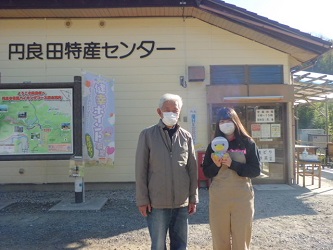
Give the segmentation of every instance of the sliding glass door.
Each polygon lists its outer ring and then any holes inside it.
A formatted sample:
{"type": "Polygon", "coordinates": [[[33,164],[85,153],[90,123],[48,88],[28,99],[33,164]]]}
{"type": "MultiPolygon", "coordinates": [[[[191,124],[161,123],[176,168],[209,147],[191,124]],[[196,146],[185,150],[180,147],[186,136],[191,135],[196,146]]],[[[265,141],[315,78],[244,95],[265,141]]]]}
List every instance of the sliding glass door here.
{"type": "Polygon", "coordinates": [[[216,122],[216,115],[220,107],[230,106],[235,109],[244,125],[250,134],[256,142],[259,149],[259,153],[261,158],[261,176],[257,177],[254,181],[260,183],[285,183],[286,177],[286,140],[285,136],[286,108],[286,104],[282,103],[276,104],[270,103],[268,104],[246,104],[242,105],[236,104],[212,104],[211,109],[211,134],[213,138],[216,122]]]}

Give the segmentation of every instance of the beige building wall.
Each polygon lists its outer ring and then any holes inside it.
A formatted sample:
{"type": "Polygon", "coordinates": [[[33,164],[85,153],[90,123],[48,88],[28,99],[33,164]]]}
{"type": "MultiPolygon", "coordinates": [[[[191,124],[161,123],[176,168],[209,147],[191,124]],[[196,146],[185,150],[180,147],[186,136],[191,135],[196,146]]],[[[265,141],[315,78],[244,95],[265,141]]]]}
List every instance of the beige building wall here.
{"type": "MultiPolygon", "coordinates": [[[[160,96],[167,92],[178,94],[183,97],[184,104],[181,116],[181,125],[190,131],[189,112],[194,109],[197,114],[197,149],[205,149],[209,140],[207,119],[206,88],[210,81],[209,65],[236,64],[284,64],[284,82],[289,84],[289,59],[288,55],[195,19],[169,18],[140,18],[120,19],[103,19],[105,26],[100,28],[100,19],[71,19],[70,27],[65,26],[66,19],[22,19],[0,20],[0,70],[2,83],[20,83],[26,81],[47,83],[52,82],[71,82],[77,74],[82,76],[82,72],[90,72],[115,79],[116,131],[116,146],[115,165],[111,167],[90,167],[85,169],[85,182],[130,182],[135,181],[134,159],[138,136],[142,129],[158,122],[158,116],[156,110],[160,96]],[[144,40],[155,41],[157,47],[175,47],[175,51],[162,51],[154,50],[149,57],[139,59],[143,52],[135,51],[125,59],[107,59],[101,52],[101,59],[73,59],[51,60],[45,59],[21,60],[8,58],[8,48],[10,43],[22,43],[26,44],[41,43],[45,47],[47,43],[59,43],[74,42],[83,43],[95,42],[116,44],[120,47],[118,55],[127,54],[135,42],[137,46],[144,40]],[[201,82],[187,82],[187,70],[188,66],[205,66],[205,80],[201,82]],[[180,87],[179,76],[184,76],[187,83],[187,88],[180,87]],[[129,45],[127,49],[119,45],[121,41],[129,45]]],[[[0,183],[60,183],[73,181],[68,175],[69,161],[60,161],[26,161],[0,162],[0,183]],[[20,168],[24,169],[24,174],[19,174],[20,168]]]]}

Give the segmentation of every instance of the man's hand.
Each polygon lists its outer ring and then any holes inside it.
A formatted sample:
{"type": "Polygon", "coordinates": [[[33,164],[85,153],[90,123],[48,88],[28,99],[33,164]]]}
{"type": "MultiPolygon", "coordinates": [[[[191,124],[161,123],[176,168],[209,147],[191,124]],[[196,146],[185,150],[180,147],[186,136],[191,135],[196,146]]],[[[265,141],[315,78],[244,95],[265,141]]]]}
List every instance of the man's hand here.
{"type": "Polygon", "coordinates": [[[188,207],[189,216],[190,215],[191,215],[195,213],[196,211],[196,204],[190,203],[188,207]]]}
{"type": "Polygon", "coordinates": [[[144,205],[139,207],[139,210],[142,215],[142,216],[147,217],[148,213],[150,213],[152,209],[150,204],[146,205],[144,205]]]}

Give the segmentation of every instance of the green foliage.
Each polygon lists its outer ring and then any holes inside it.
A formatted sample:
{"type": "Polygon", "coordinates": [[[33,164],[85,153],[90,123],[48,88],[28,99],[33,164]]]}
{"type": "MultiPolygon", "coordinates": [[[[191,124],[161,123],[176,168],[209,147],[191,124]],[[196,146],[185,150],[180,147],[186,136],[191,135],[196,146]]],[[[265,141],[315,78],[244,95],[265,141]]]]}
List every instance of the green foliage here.
{"type": "MultiPolygon", "coordinates": [[[[333,75],[333,51],[331,50],[326,53],[320,56],[316,62],[310,67],[306,70],[313,72],[327,74],[333,75]]],[[[333,43],[333,40],[328,40],[332,43],[333,43]]]]}
{"type": "Polygon", "coordinates": [[[314,128],[313,125],[314,112],[313,108],[309,105],[303,105],[299,107],[297,107],[297,112],[296,116],[299,118],[298,123],[298,128],[301,129],[310,129],[314,128]]]}
{"type": "Polygon", "coordinates": [[[333,52],[331,51],[329,51],[320,57],[320,58],[315,64],[312,68],[311,71],[318,73],[328,74],[333,75],[333,52]]]}
{"type": "MultiPolygon", "coordinates": [[[[296,108],[297,110],[297,117],[299,118],[298,123],[298,128],[301,129],[324,129],[326,132],[326,103],[324,102],[317,102],[319,103],[314,103],[300,106],[296,108]]],[[[329,134],[333,134],[333,104],[332,102],[328,102],[328,130],[329,134]]]]}

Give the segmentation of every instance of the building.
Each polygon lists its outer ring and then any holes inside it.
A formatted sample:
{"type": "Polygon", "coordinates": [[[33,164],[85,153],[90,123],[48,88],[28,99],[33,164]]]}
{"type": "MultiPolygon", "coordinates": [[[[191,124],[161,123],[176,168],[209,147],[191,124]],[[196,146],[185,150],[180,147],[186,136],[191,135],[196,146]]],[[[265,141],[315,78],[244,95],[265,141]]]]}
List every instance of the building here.
{"type": "MultiPolygon", "coordinates": [[[[155,0],[128,1],[112,0],[96,1],[92,0],[52,1],[36,0],[26,1],[13,0],[0,2],[0,61],[1,83],[18,83],[27,82],[47,84],[57,82],[70,82],[84,70],[115,79],[116,139],[115,165],[111,167],[94,166],[85,168],[85,181],[97,183],[112,182],[134,182],[134,158],[139,132],[144,128],[159,121],[156,110],[160,96],[167,92],[178,94],[183,97],[184,104],[181,116],[181,125],[193,133],[198,151],[204,150],[211,138],[217,108],[230,104],[239,112],[248,129],[257,142],[263,159],[263,175],[253,180],[258,183],[290,183],[293,178],[292,171],[294,160],[294,128],[293,115],[294,89],[292,83],[291,69],[310,62],[331,49],[331,43],[230,4],[225,1],[211,0],[193,1],[155,0]]],[[[68,175],[69,160],[46,160],[30,161],[17,160],[0,162],[0,183],[62,183],[73,182],[68,175]]]]}

